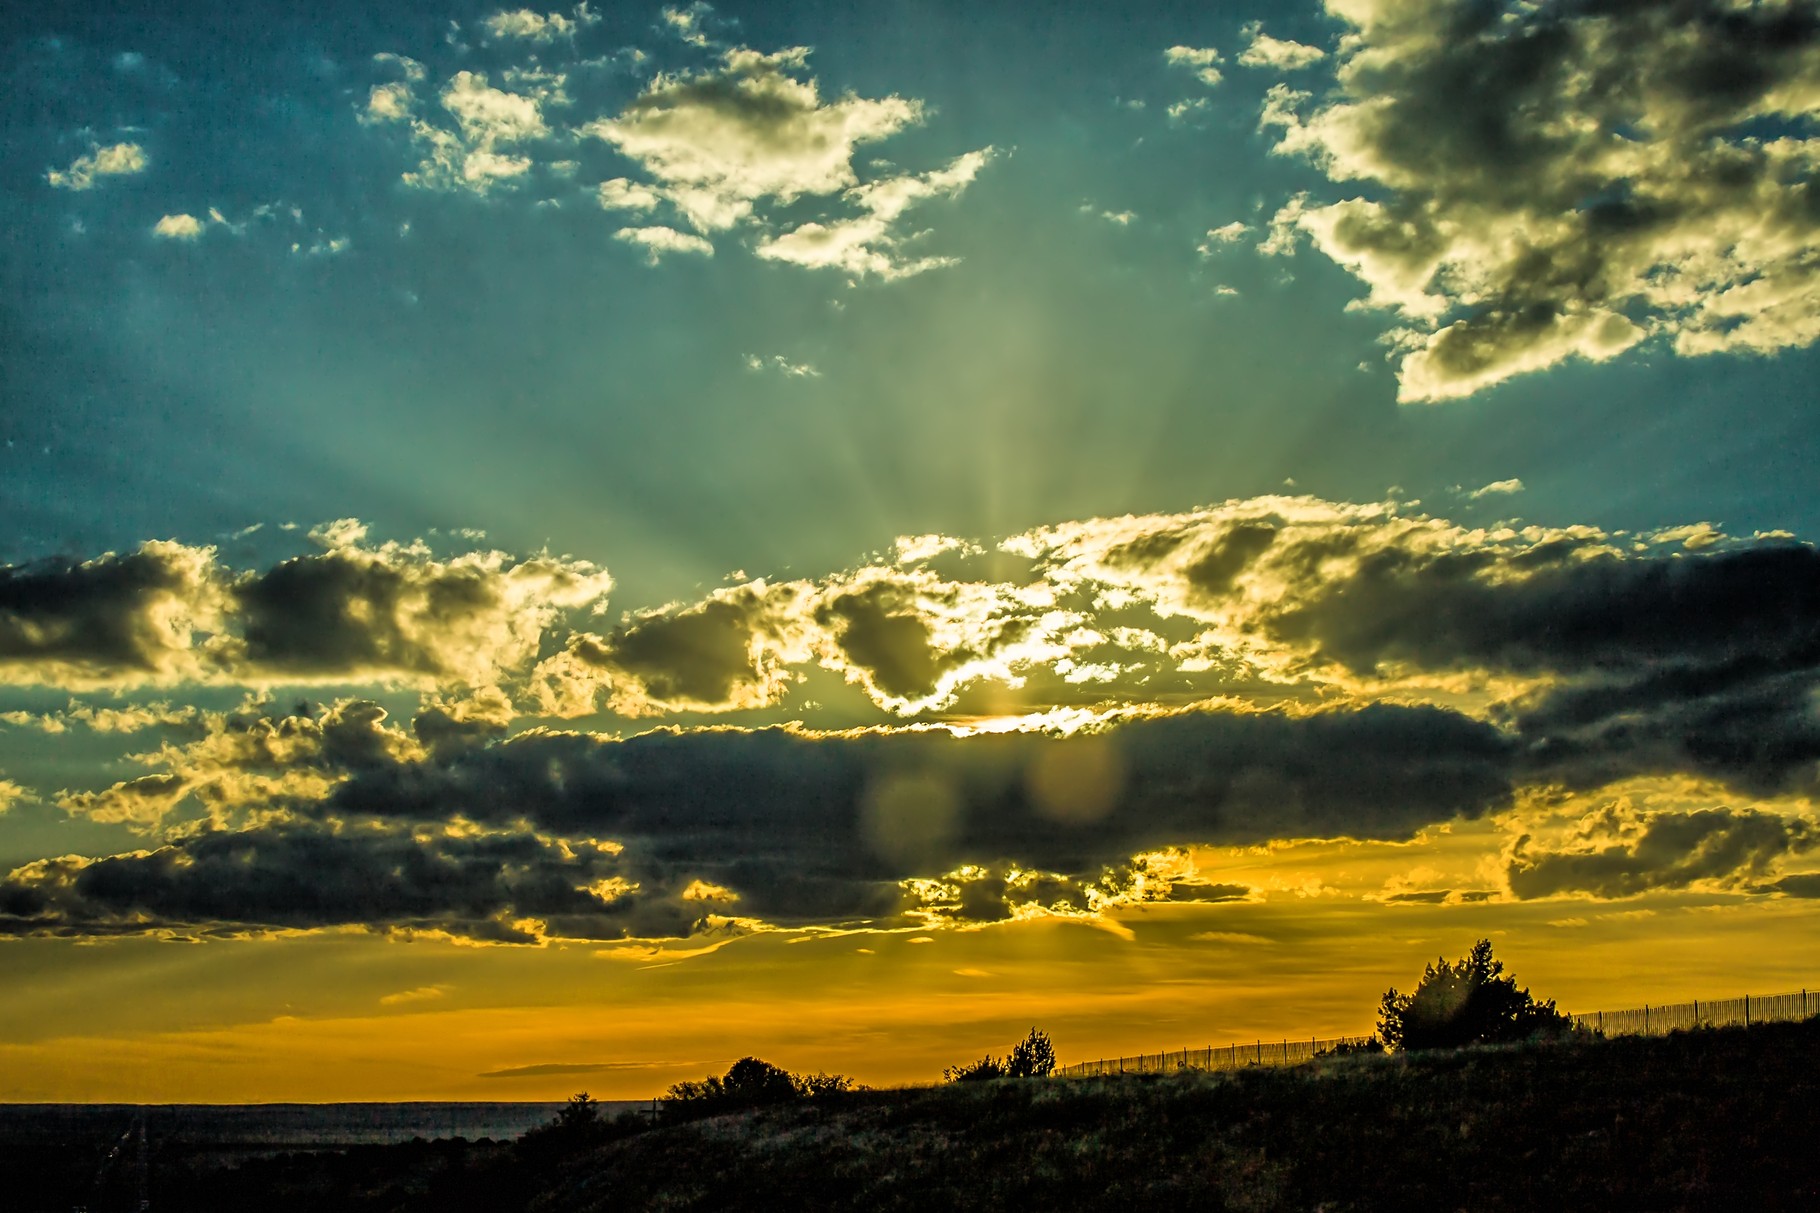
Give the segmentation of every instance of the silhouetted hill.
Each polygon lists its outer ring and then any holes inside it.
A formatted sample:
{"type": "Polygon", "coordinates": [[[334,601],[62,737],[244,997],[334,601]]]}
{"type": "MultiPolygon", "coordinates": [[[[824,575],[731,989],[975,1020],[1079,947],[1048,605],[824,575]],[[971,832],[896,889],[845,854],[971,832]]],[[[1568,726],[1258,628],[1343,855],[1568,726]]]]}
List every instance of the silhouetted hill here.
{"type": "Polygon", "coordinates": [[[1017,1080],[855,1094],[820,1104],[794,1104],[651,1129],[602,1125],[593,1138],[520,1145],[437,1142],[261,1159],[210,1172],[169,1170],[155,1176],[153,1209],[218,1210],[481,1213],[582,1213],[645,1209],[954,1209],[1459,1210],[1805,1210],[1820,1207],[1820,1021],[1805,1023],[1385,1057],[1332,1058],[1299,1068],[1077,1080],[1017,1080]]]}

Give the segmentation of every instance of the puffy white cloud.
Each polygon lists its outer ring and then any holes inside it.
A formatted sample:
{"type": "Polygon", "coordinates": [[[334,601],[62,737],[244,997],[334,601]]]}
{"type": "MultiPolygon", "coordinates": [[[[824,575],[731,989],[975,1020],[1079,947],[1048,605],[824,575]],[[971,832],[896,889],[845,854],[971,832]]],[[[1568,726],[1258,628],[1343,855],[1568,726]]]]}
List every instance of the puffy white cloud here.
{"type": "Polygon", "coordinates": [[[1489,483],[1467,494],[1468,498],[1476,500],[1492,496],[1506,496],[1523,492],[1525,487],[1521,479],[1511,478],[1489,483]]]}
{"type": "Polygon", "coordinates": [[[1210,256],[1221,249],[1235,244],[1245,238],[1254,229],[1242,221],[1235,220],[1225,224],[1208,230],[1198,250],[1204,256],[1210,256]]]}
{"type": "Polygon", "coordinates": [[[1238,61],[1243,66],[1273,68],[1279,70],[1294,70],[1309,66],[1326,58],[1326,53],[1320,48],[1287,40],[1278,39],[1264,33],[1260,22],[1251,22],[1241,30],[1249,40],[1247,47],[1239,56],[1238,61]]]}
{"type": "Polygon", "coordinates": [[[204,228],[203,222],[189,213],[166,214],[159,219],[152,229],[153,235],[160,238],[187,241],[193,241],[199,238],[204,228]]]}
{"type": "Polygon", "coordinates": [[[1205,85],[1214,86],[1220,83],[1223,77],[1217,66],[1223,59],[1214,47],[1196,48],[1183,45],[1177,45],[1165,49],[1164,56],[1166,63],[1188,69],[1205,85]]]}
{"type": "Polygon", "coordinates": [[[0,814],[4,814],[16,804],[30,797],[30,793],[18,783],[4,778],[0,778],[0,814]]]}
{"type": "Polygon", "coordinates": [[[663,195],[645,184],[633,182],[625,178],[613,178],[599,183],[598,198],[603,209],[618,210],[651,211],[663,203],[663,195]]]}
{"type": "Polygon", "coordinates": [[[712,7],[700,0],[696,0],[685,8],[666,6],[661,10],[661,18],[666,26],[687,44],[704,48],[709,44],[705,29],[705,21],[712,13],[712,7]]]}
{"type": "Polygon", "coordinates": [[[922,103],[894,96],[875,100],[851,96],[824,103],[815,81],[795,76],[806,66],[807,48],[793,48],[770,55],[743,48],[727,51],[719,67],[698,73],[662,74],[620,115],[586,124],[582,131],[610,143],[658,181],[669,199],[700,232],[726,229],[750,215],[755,203],[768,198],[787,203],[801,196],[831,194],[858,184],[851,163],[856,146],[886,137],[922,120],[922,103]]]}
{"type": "Polygon", "coordinates": [[[46,174],[46,180],[52,187],[78,191],[88,190],[96,185],[100,177],[134,175],[145,171],[149,163],[146,153],[138,143],[122,142],[105,147],[96,146],[91,152],[79,157],[63,170],[51,169],[46,174]]]}
{"type": "MultiPolygon", "coordinates": [[[[406,123],[420,156],[418,165],[401,176],[406,183],[422,188],[487,194],[494,186],[526,176],[534,164],[521,145],[551,136],[538,97],[492,87],[486,74],[466,70],[456,73],[437,94],[442,108],[456,122],[453,130],[417,115],[417,102],[409,82],[384,82],[371,89],[360,119],[367,124],[406,123]]],[[[531,80],[532,91],[560,98],[560,78],[553,94],[547,81],[531,80]]]]}
{"type": "Polygon", "coordinates": [[[842,220],[806,223],[757,246],[758,256],[813,268],[836,268],[856,277],[874,276],[891,281],[955,263],[952,257],[914,255],[903,250],[907,239],[895,230],[896,221],[912,206],[931,198],[959,196],[996,153],[990,147],[961,155],[943,168],[930,173],[889,178],[848,189],[844,197],[862,210],[860,215],[842,220]]]}
{"type": "Polygon", "coordinates": [[[557,13],[541,14],[529,9],[504,10],[491,14],[482,21],[482,26],[493,39],[522,39],[545,43],[572,37],[581,29],[599,22],[601,18],[584,3],[577,6],[572,17],[557,13]]]}
{"type": "Polygon", "coordinates": [[[714,251],[712,243],[702,237],[662,225],[642,227],[621,229],[614,234],[614,239],[637,245],[645,251],[648,263],[655,266],[666,253],[687,253],[711,257],[714,251]]]}
{"type": "MultiPolygon", "coordinates": [[[[1767,352],[1820,340],[1820,221],[1808,197],[1820,162],[1820,141],[1807,135],[1820,111],[1820,23],[1806,1],[1742,6],[1719,0],[1670,5],[1625,4],[1571,9],[1515,3],[1476,5],[1453,0],[1328,0],[1329,12],[1353,25],[1336,59],[1336,91],[1322,101],[1278,85],[1267,98],[1262,124],[1279,132],[1278,152],[1309,158],[1335,182],[1373,182],[1380,197],[1296,204],[1278,214],[1369,287],[1368,305],[1397,315],[1389,338],[1400,352],[1400,396],[1405,401],[1445,400],[1572,358],[1605,361],[1655,335],[1685,356],[1730,351],[1767,352]]],[[[1271,252],[1287,249],[1287,237],[1273,231],[1271,252]]]]}

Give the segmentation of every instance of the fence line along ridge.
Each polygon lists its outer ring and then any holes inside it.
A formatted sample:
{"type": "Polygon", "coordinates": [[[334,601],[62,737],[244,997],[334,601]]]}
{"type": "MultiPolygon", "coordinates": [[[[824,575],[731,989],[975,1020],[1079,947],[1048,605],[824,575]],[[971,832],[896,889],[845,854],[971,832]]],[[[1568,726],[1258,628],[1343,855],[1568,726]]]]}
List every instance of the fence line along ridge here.
{"type": "MultiPolygon", "coordinates": [[[[1820,1013],[1820,991],[1804,991],[1655,1005],[1623,1010],[1587,1012],[1570,1016],[1576,1028],[1612,1035],[1659,1035],[1701,1027],[1747,1026],[1772,1022],[1799,1022],[1820,1013]]],[[[1188,1069],[1223,1070],[1257,1065],[1280,1066],[1300,1064],[1320,1056],[1369,1046],[1375,1035],[1328,1038],[1288,1038],[1182,1049],[1076,1063],[1058,1068],[1057,1076],[1078,1077],[1118,1074],[1156,1074],[1188,1069]]]]}

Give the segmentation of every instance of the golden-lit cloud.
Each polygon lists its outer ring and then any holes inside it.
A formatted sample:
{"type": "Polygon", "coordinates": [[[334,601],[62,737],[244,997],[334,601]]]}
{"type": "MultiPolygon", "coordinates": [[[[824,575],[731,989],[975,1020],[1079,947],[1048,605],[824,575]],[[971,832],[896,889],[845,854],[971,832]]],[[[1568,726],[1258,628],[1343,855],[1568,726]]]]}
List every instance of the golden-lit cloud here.
{"type": "Polygon", "coordinates": [[[123,556],[0,567],[0,677],[11,683],[85,689],[193,683],[385,682],[426,687],[449,684],[487,685],[535,658],[543,632],[562,612],[602,602],[612,583],[606,572],[584,562],[541,556],[517,560],[498,552],[474,552],[439,561],[422,544],[363,545],[364,528],[343,523],[312,533],[319,550],[259,572],[237,572],[220,565],[214,549],[154,540],[123,556]]]}
{"type": "Polygon", "coordinates": [[[121,142],[104,147],[96,145],[90,152],[78,157],[65,169],[47,171],[45,179],[52,187],[74,191],[86,191],[97,185],[100,178],[141,174],[149,166],[149,159],[141,145],[130,142],[121,142]]]}

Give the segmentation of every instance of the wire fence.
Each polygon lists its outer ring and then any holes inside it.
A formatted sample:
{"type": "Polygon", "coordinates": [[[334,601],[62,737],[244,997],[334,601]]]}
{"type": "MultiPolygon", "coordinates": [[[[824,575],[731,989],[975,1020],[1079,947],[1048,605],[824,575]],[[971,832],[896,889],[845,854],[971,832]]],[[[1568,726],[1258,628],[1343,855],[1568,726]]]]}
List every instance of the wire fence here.
{"type": "MultiPolygon", "coordinates": [[[[1570,1016],[1576,1028],[1612,1035],[1657,1035],[1700,1027],[1748,1026],[1761,1023],[1802,1021],[1820,1013],[1820,991],[1806,991],[1646,1006],[1634,1009],[1590,1012],[1570,1016]]],[[[1375,1036],[1262,1040],[1082,1062],[1058,1068],[1057,1074],[1066,1078],[1120,1074],[1157,1074],[1185,1070],[1225,1070],[1256,1066],[1291,1066],[1323,1056],[1374,1048],[1375,1036]]]]}

